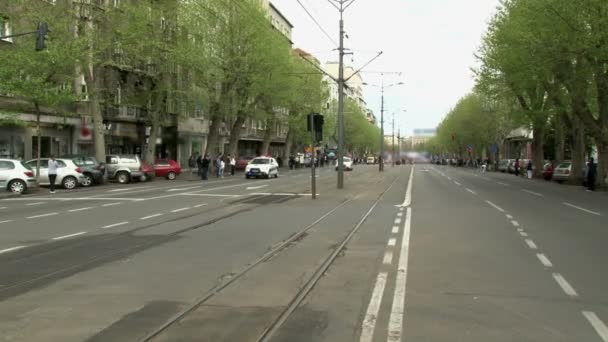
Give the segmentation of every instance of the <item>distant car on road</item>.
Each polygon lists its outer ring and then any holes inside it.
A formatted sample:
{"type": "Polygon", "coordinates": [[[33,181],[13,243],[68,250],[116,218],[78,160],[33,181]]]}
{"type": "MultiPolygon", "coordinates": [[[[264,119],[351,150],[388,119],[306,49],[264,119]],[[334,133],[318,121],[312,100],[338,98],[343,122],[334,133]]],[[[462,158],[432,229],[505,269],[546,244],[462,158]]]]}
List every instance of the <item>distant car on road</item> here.
{"type": "Polygon", "coordinates": [[[165,159],[155,160],[154,169],[156,177],[164,177],[170,180],[175,180],[177,176],[181,174],[181,166],[174,160],[165,159]]]}
{"type": "Polygon", "coordinates": [[[74,164],[81,168],[82,168],[85,179],[83,186],[90,186],[94,184],[102,184],[105,179],[105,165],[100,163],[95,157],[91,156],[86,156],[73,155],[69,156],[62,156],[61,159],[71,159],[74,164]]]}
{"type": "Polygon", "coordinates": [[[120,184],[125,184],[135,180],[145,181],[153,179],[154,175],[154,168],[143,161],[136,155],[106,155],[106,166],[108,178],[117,180],[120,184]]]}
{"type": "Polygon", "coordinates": [[[35,174],[31,167],[22,161],[10,159],[0,159],[0,188],[6,189],[8,191],[17,194],[21,194],[25,192],[29,189],[34,188],[38,186],[35,176],[35,174]]]}
{"type": "Polygon", "coordinates": [[[245,172],[245,176],[247,179],[252,178],[264,177],[265,178],[272,178],[270,177],[279,178],[279,167],[277,162],[274,158],[268,157],[257,157],[252,160],[246,167],[245,172]]]}
{"type": "MultiPolygon", "coordinates": [[[[343,167],[345,171],[352,171],[353,169],[353,160],[349,157],[344,156],[343,159],[343,167]]],[[[338,170],[338,166],[336,164],[336,171],[338,170]]]]}
{"type": "MultiPolygon", "coordinates": [[[[56,184],[63,186],[66,189],[70,190],[82,185],[86,182],[83,172],[84,170],[76,165],[71,159],[62,159],[58,158],[54,160],[58,163],[56,184]]],[[[40,158],[40,175],[38,178],[39,185],[50,185],[48,170],[48,164],[49,158],[40,158]]],[[[35,172],[37,167],[37,159],[33,159],[25,163],[35,172]]]]}
{"type": "Polygon", "coordinates": [[[570,179],[570,176],[572,164],[570,161],[564,161],[556,166],[553,171],[552,178],[559,183],[562,183],[570,179]]]}

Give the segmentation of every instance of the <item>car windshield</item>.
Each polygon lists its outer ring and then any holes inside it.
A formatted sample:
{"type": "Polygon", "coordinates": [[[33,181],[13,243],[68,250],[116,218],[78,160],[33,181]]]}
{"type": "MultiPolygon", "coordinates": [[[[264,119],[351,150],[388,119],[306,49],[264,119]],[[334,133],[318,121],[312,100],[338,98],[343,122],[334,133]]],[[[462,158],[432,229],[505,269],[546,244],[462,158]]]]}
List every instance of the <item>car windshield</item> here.
{"type": "Polygon", "coordinates": [[[572,163],[563,163],[559,164],[557,168],[563,169],[567,169],[570,168],[571,164],[572,163]]]}
{"type": "Polygon", "coordinates": [[[270,159],[255,158],[251,163],[252,164],[256,165],[265,164],[270,164],[270,159]]]}

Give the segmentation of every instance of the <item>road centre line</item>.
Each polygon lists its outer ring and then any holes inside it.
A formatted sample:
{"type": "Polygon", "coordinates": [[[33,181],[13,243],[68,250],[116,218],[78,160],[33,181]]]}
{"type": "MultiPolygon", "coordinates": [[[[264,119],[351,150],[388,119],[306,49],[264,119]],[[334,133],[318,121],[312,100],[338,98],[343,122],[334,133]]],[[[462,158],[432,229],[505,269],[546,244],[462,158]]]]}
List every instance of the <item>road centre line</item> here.
{"type": "Polygon", "coordinates": [[[566,294],[572,297],[577,297],[578,295],[574,288],[570,285],[562,275],[558,273],[553,273],[553,277],[556,281],[558,284],[566,294]]]}
{"type": "Polygon", "coordinates": [[[488,200],[485,201],[485,202],[499,211],[503,213],[506,211],[502,208],[498,206],[492,202],[488,200]]]}
{"type": "Polygon", "coordinates": [[[76,209],[68,210],[68,212],[76,212],[88,210],[95,208],[93,207],[83,207],[85,208],[80,208],[76,209]]]}
{"type": "Polygon", "coordinates": [[[390,265],[392,262],[393,255],[392,251],[386,251],[384,255],[383,262],[383,264],[388,265],[390,265]]]}
{"type": "Polygon", "coordinates": [[[8,248],[1,250],[0,249],[0,254],[2,254],[14,251],[28,247],[24,245],[20,245],[22,246],[17,246],[8,248]]]}
{"type": "Polygon", "coordinates": [[[467,191],[474,195],[477,195],[477,193],[472,190],[468,188],[466,188],[466,192],[467,191]]]}
{"type": "Polygon", "coordinates": [[[520,231],[519,234],[523,237],[527,237],[529,236],[526,232],[522,231],[520,231]]]}
{"type": "Polygon", "coordinates": [[[458,186],[461,186],[462,184],[456,181],[453,182],[458,186]]]}
{"type": "Polygon", "coordinates": [[[395,246],[396,244],[396,239],[394,238],[390,238],[388,241],[388,246],[395,246]]]}
{"type": "Polygon", "coordinates": [[[102,205],[102,207],[108,207],[112,206],[119,205],[122,203],[120,202],[116,202],[114,203],[110,203],[102,205]]]}
{"type": "Polygon", "coordinates": [[[584,316],[586,318],[596,331],[600,337],[604,342],[608,342],[608,328],[604,323],[594,312],[588,311],[583,311],[582,313],[584,316]]]}
{"type": "Polygon", "coordinates": [[[520,189],[524,192],[540,197],[543,197],[543,195],[539,193],[532,191],[524,189],[520,189]]]}
{"type": "Polygon", "coordinates": [[[398,264],[395,289],[388,325],[388,341],[401,341],[404,314],[405,310],[405,300],[407,279],[409,246],[412,212],[411,207],[407,207],[406,219],[404,225],[404,229],[402,237],[400,254],[398,264]]]}
{"type": "Polygon", "coordinates": [[[33,206],[37,205],[44,204],[44,202],[37,202],[33,203],[25,204],[27,206],[33,206]]]}
{"type": "Polygon", "coordinates": [[[536,250],[538,248],[536,244],[535,244],[533,240],[529,239],[525,239],[525,241],[529,248],[536,250]]]}
{"type": "Polygon", "coordinates": [[[185,207],[183,208],[182,208],[171,210],[171,213],[175,213],[191,209],[191,207],[185,207]]]}
{"type": "Polygon", "coordinates": [[[508,214],[506,214],[506,217],[509,219],[513,219],[514,217],[512,215],[508,214]]]}
{"type": "Polygon", "coordinates": [[[3,220],[5,221],[0,221],[0,224],[7,223],[9,223],[13,221],[11,220],[3,220]]]}
{"type": "Polygon", "coordinates": [[[382,299],[386,283],[387,277],[388,276],[386,272],[382,272],[378,274],[378,275],[366,313],[362,323],[362,330],[360,338],[360,342],[372,342],[375,328],[378,317],[379,310],[382,302],[382,299]]]}
{"type": "Polygon", "coordinates": [[[64,239],[81,235],[88,233],[84,231],[82,232],[80,232],[72,234],[61,236],[53,238],[51,239],[54,240],[60,240],[64,239]]]}
{"type": "Polygon", "coordinates": [[[406,190],[406,194],[404,200],[404,201],[401,205],[401,207],[409,207],[411,204],[412,192],[413,182],[414,170],[414,166],[412,166],[408,182],[408,186],[406,190]]]}
{"type": "Polygon", "coordinates": [[[544,266],[549,268],[552,267],[553,267],[553,265],[549,259],[543,254],[539,253],[540,254],[536,254],[537,257],[544,266]]]}
{"type": "Polygon", "coordinates": [[[104,229],[107,229],[116,227],[128,224],[130,222],[126,221],[123,221],[125,222],[121,222],[113,224],[107,225],[100,228],[104,229]]]}
{"type": "Polygon", "coordinates": [[[199,204],[194,206],[194,208],[199,208],[207,205],[207,203],[202,203],[204,204],[199,204]]]}
{"type": "Polygon", "coordinates": [[[157,217],[162,216],[161,212],[156,214],[150,215],[149,216],[141,217],[140,220],[146,220],[157,217]]]}
{"type": "Polygon", "coordinates": [[[511,221],[512,225],[515,227],[519,227],[520,225],[518,221],[512,220],[511,221]]]}
{"type": "Polygon", "coordinates": [[[563,202],[564,205],[580,210],[594,215],[601,216],[601,214],[597,212],[586,209],[575,205],[567,202],[563,202]]]}
{"type": "Polygon", "coordinates": [[[393,234],[395,234],[399,233],[399,226],[393,226],[392,231],[393,234]]]}
{"type": "Polygon", "coordinates": [[[26,217],[26,219],[32,219],[45,217],[57,215],[59,214],[55,212],[56,213],[50,213],[38,215],[26,217]]]}

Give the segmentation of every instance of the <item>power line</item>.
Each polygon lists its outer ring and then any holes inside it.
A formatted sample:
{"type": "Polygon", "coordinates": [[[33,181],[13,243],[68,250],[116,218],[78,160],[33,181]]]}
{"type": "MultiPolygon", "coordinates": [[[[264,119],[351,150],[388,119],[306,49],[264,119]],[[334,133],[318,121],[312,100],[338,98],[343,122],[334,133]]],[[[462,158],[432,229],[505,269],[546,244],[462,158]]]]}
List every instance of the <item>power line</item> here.
{"type": "Polygon", "coordinates": [[[335,46],[339,45],[327,32],[320,24],[315,18],[308,10],[300,0],[297,0],[298,4],[302,7],[307,14],[317,26],[325,35],[335,46]]]}

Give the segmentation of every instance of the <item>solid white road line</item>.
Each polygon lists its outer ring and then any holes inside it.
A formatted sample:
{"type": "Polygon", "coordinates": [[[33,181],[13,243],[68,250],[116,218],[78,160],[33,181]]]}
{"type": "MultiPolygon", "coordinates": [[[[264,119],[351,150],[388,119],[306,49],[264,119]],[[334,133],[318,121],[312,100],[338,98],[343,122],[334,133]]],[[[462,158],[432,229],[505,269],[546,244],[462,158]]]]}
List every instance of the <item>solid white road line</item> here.
{"type": "Polygon", "coordinates": [[[386,251],[383,260],[383,264],[388,265],[390,265],[392,262],[393,257],[393,253],[390,251],[386,251]]]}
{"type": "Polygon", "coordinates": [[[530,239],[525,239],[525,241],[529,248],[533,249],[537,249],[537,245],[530,239]]]}
{"type": "Polygon", "coordinates": [[[528,193],[539,197],[543,197],[543,195],[539,193],[524,189],[522,189],[522,191],[528,193]]]}
{"type": "Polygon", "coordinates": [[[458,186],[461,186],[462,184],[456,181],[453,182],[458,186]]]}
{"type": "Polygon", "coordinates": [[[582,313],[596,331],[600,337],[604,342],[608,342],[608,328],[604,323],[594,312],[588,311],[583,311],[582,313]]]}
{"type": "Polygon", "coordinates": [[[27,206],[33,206],[42,204],[45,202],[37,202],[33,203],[25,204],[27,206]]]}
{"type": "Polygon", "coordinates": [[[177,195],[188,196],[207,197],[239,197],[242,195],[237,195],[219,194],[199,194],[189,193],[185,193],[183,194],[179,194],[177,195]]]}
{"type": "Polygon", "coordinates": [[[575,297],[579,295],[577,293],[574,289],[566,280],[561,274],[557,273],[553,273],[553,276],[556,281],[562,289],[566,294],[572,297],[575,297]]]}
{"type": "Polygon", "coordinates": [[[171,213],[175,213],[191,209],[191,207],[184,207],[186,208],[182,208],[176,209],[171,211],[171,213]]]}
{"type": "Polygon", "coordinates": [[[88,233],[86,232],[82,231],[84,232],[80,232],[72,234],[61,236],[53,238],[51,239],[54,240],[60,240],[64,239],[81,235],[88,233]]]}
{"type": "Polygon", "coordinates": [[[110,203],[102,205],[102,207],[107,207],[119,205],[122,203],[120,202],[116,202],[114,203],[110,203]]]}
{"type": "Polygon", "coordinates": [[[129,222],[127,221],[122,222],[113,224],[111,224],[106,226],[100,227],[103,229],[107,229],[116,227],[128,224],[129,222]]]}
{"type": "Polygon", "coordinates": [[[397,218],[394,220],[394,224],[401,224],[402,220],[401,218],[397,218]]]}
{"type": "Polygon", "coordinates": [[[0,249],[0,254],[2,254],[18,250],[27,247],[23,245],[21,246],[17,246],[1,250],[0,249]]]}
{"type": "Polygon", "coordinates": [[[199,208],[207,205],[207,203],[202,203],[204,204],[199,204],[194,206],[194,208],[199,208]]]}
{"type": "Polygon", "coordinates": [[[413,184],[414,170],[415,166],[412,166],[408,182],[408,185],[405,196],[404,201],[401,205],[403,207],[409,207],[411,204],[412,190],[413,184]]]}
{"type": "Polygon", "coordinates": [[[388,328],[388,341],[401,341],[403,321],[405,310],[405,301],[407,277],[409,248],[412,212],[411,207],[408,206],[402,239],[401,247],[396,279],[395,289],[389,321],[388,328]]]}
{"type": "Polygon", "coordinates": [[[567,202],[563,202],[564,205],[580,210],[594,215],[601,216],[601,214],[597,212],[586,209],[575,205],[567,202]]]}
{"type": "Polygon", "coordinates": [[[477,195],[477,193],[472,190],[468,188],[466,188],[466,192],[467,191],[474,195],[477,195]]]}
{"type": "Polygon", "coordinates": [[[38,215],[26,217],[26,219],[31,219],[45,217],[57,215],[59,214],[55,212],[56,213],[50,213],[38,215]]]}
{"type": "Polygon", "coordinates": [[[0,221],[0,224],[5,223],[9,223],[13,221],[11,220],[3,220],[5,221],[0,221]]]}
{"type": "Polygon", "coordinates": [[[387,272],[382,272],[378,274],[378,275],[366,313],[366,314],[362,323],[362,330],[360,338],[360,342],[372,342],[379,311],[381,304],[387,278],[387,272]]]}
{"type": "Polygon", "coordinates": [[[509,219],[513,219],[514,217],[512,215],[508,214],[506,214],[506,217],[509,219]]]}
{"type": "Polygon", "coordinates": [[[488,200],[485,201],[485,202],[499,211],[503,213],[506,211],[492,202],[488,200]]]}
{"type": "Polygon", "coordinates": [[[399,226],[393,226],[392,231],[393,234],[395,234],[399,233],[399,226]]]}
{"type": "Polygon", "coordinates": [[[161,213],[156,213],[158,214],[155,214],[147,216],[140,218],[140,220],[147,220],[153,218],[158,217],[162,215],[161,213]]]}
{"type": "Polygon", "coordinates": [[[396,244],[396,239],[394,238],[390,238],[388,241],[388,246],[395,246],[396,244]]]}
{"type": "Polygon", "coordinates": [[[108,192],[122,192],[126,191],[137,190],[148,189],[152,187],[153,186],[141,186],[141,187],[123,188],[115,189],[107,191],[108,192]]]}
{"type": "Polygon", "coordinates": [[[519,227],[520,225],[518,221],[512,220],[511,221],[512,225],[515,227],[519,227]]]}
{"type": "Polygon", "coordinates": [[[549,259],[543,254],[536,254],[537,257],[544,266],[549,268],[552,267],[553,267],[553,265],[549,259]]]}
{"type": "Polygon", "coordinates": [[[67,211],[70,212],[76,212],[88,210],[95,208],[93,207],[86,207],[82,208],[74,209],[67,211]]]}

